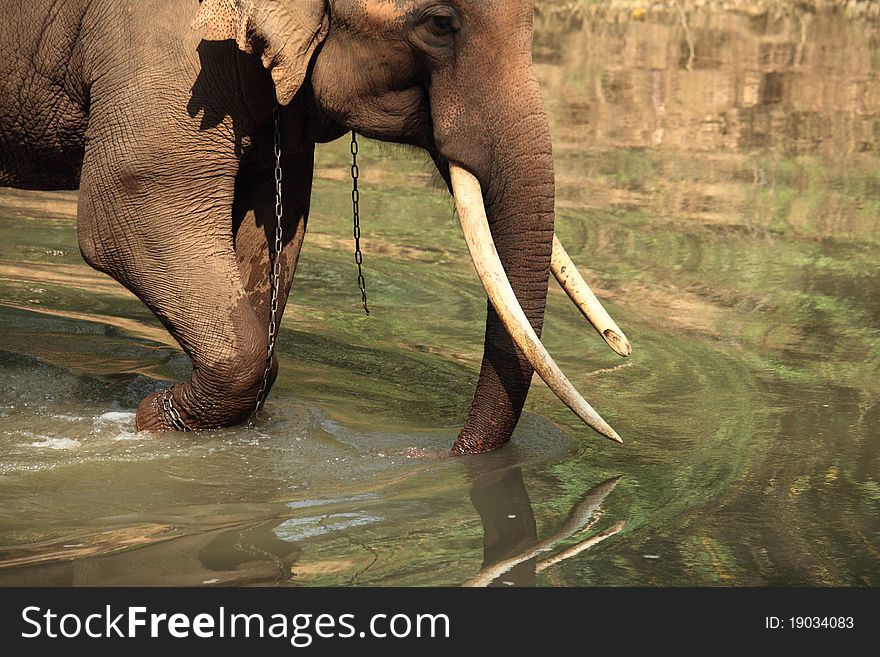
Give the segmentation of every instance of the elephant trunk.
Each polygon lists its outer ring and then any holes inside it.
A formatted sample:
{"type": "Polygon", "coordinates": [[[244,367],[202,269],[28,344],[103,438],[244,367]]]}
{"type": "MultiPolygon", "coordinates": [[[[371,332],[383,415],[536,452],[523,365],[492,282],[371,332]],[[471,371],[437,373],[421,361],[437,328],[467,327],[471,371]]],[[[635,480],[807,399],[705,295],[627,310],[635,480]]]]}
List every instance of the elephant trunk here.
{"type": "MultiPolygon", "coordinates": [[[[497,155],[495,169],[480,181],[488,224],[497,257],[528,324],[540,339],[544,317],[554,226],[554,178],[548,130],[544,116],[534,116],[531,121],[538,125],[532,128],[518,127],[531,137],[530,148],[505,155],[503,167],[497,155]]],[[[516,345],[490,298],[487,307],[484,350],[478,382],[467,418],[453,447],[453,453],[470,453],[487,451],[496,448],[509,440],[522,412],[534,370],[523,350],[516,345]]],[[[468,212],[462,206],[461,189],[454,186],[460,216],[468,212]]],[[[451,173],[456,170],[456,163],[451,163],[451,173]]],[[[477,262],[482,257],[478,254],[472,254],[477,262]]]]}
{"type": "MultiPolygon", "coordinates": [[[[487,222],[497,260],[528,325],[538,340],[542,331],[554,231],[555,186],[549,126],[538,87],[529,65],[524,75],[497,81],[498,90],[485,90],[481,97],[462,98],[455,93],[455,106],[448,107],[443,81],[436,81],[433,90],[438,98],[433,105],[437,146],[449,165],[450,183],[461,220],[477,214],[477,223],[487,222]],[[478,189],[460,183],[469,176],[461,173],[471,174],[478,189]],[[499,98],[510,99],[500,104],[499,98]]],[[[466,421],[453,448],[453,453],[472,453],[492,450],[508,441],[518,421],[527,396],[534,369],[525,352],[515,342],[492,301],[489,287],[483,359],[477,386],[466,421]]],[[[479,274],[482,247],[473,248],[468,241],[479,274]]],[[[450,80],[458,89],[468,88],[459,81],[450,80]]],[[[471,231],[465,227],[466,240],[471,231]]]]}
{"type": "Polygon", "coordinates": [[[503,34],[469,32],[454,66],[439,67],[431,76],[429,90],[434,137],[433,154],[456,199],[456,207],[475,266],[488,295],[484,350],[479,378],[468,416],[452,449],[453,453],[474,453],[495,449],[509,440],[521,414],[535,370],[563,401],[594,430],[618,442],[620,438],[580,396],[540,343],[552,260],[555,275],[565,281],[566,289],[601,333],[617,326],[603,321],[589,302],[591,293],[581,278],[567,275],[568,262],[561,245],[554,247],[555,184],[549,124],[531,60],[531,7],[506,13],[503,34]],[[509,41],[511,35],[517,35],[510,50],[501,53],[491,43],[509,41]]]}
{"type": "MultiPolygon", "coordinates": [[[[526,316],[510,283],[498,253],[484,208],[484,203],[479,182],[470,173],[453,164],[450,168],[450,177],[465,238],[478,275],[488,294],[491,308],[519,352],[563,402],[567,405],[586,423],[599,433],[618,442],[623,442],[616,433],[581,396],[548,354],[530,321],[526,316]]],[[[553,253],[557,253],[557,242],[554,237],[553,253]]]]}

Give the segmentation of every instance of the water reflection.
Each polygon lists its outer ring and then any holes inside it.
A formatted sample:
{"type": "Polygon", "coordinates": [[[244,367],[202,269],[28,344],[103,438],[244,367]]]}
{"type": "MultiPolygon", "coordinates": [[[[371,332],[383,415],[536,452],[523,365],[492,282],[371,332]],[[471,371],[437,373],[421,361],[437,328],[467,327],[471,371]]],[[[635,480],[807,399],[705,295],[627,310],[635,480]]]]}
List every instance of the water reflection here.
{"type": "MultiPolygon", "coordinates": [[[[878,36],[875,23],[851,20],[842,13],[796,12],[783,16],[697,10],[684,17],[676,11],[658,10],[641,20],[622,20],[617,11],[598,8],[575,29],[561,15],[540,15],[536,35],[536,62],[543,67],[546,94],[561,120],[556,129],[580,142],[602,147],[654,147],[662,145],[689,151],[721,152],[762,150],[788,154],[821,154],[837,158],[855,153],[877,152],[880,111],[880,69],[877,62],[878,36]]],[[[558,142],[564,147],[572,145],[569,139],[558,142]]]]}
{"type": "MultiPolygon", "coordinates": [[[[484,471],[486,465],[475,463],[478,459],[470,459],[471,475],[474,479],[470,489],[469,498],[480,518],[483,530],[483,558],[481,574],[500,562],[510,566],[472,585],[503,585],[507,582],[521,586],[536,586],[535,556],[517,561],[520,555],[528,554],[538,542],[534,512],[523,478],[520,466],[509,464],[489,472],[484,471]],[[496,581],[501,574],[505,575],[504,582],[496,581]]],[[[488,455],[492,461],[501,462],[512,459],[488,455]]]]}
{"type": "Polygon", "coordinates": [[[82,543],[60,543],[35,546],[33,559],[4,560],[0,574],[0,586],[165,586],[282,584],[290,580],[292,566],[301,553],[296,544],[278,539],[273,532],[275,520],[255,526],[232,529],[219,529],[193,535],[177,536],[172,526],[136,527],[107,531],[96,541],[96,537],[82,537],[82,543]]]}
{"type": "Polygon", "coordinates": [[[569,511],[567,519],[555,533],[546,539],[538,540],[534,514],[523,479],[521,468],[516,465],[489,473],[478,475],[471,488],[470,499],[480,516],[484,532],[483,547],[483,564],[479,573],[463,584],[469,587],[515,586],[535,586],[537,574],[581,553],[621,531],[626,525],[626,521],[618,521],[608,528],[589,537],[582,538],[567,548],[553,552],[564,542],[578,534],[591,530],[600,518],[599,512],[605,499],[614,489],[621,477],[616,477],[600,483],[587,491],[569,511]]]}
{"type": "Polygon", "coordinates": [[[599,6],[580,16],[575,30],[565,17],[548,11],[538,19],[535,56],[551,119],[557,165],[558,205],[564,208],[646,210],[657,217],[695,220],[715,225],[744,224],[753,230],[793,228],[800,234],[856,238],[878,234],[876,157],[880,154],[880,38],[876,20],[853,20],[841,12],[791,12],[780,16],[695,9],[684,16],[673,9],[656,6],[639,21],[618,10],[599,6]]]}
{"type": "MultiPolygon", "coordinates": [[[[288,585],[309,584],[314,573],[328,570],[355,582],[385,555],[389,538],[394,542],[394,520],[408,522],[408,518],[386,518],[376,515],[376,509],[395,506],[375,493],[345,497],[295,501],[274,507],[297,515],[277,516],[255,524],[236,522],[232,525],[194,533],[169,523],[128,525],[123,517],[118,528],[20,547],[0,554],[0,585],[54,586],[141,585],[288,585]],[[334,550],[330,560],[325,552],[327,538],[343,537],[348,550],[334,550]],[[364,551],[373,555],[368,564],[363,562],[364,551]],[[374,534],[361,531],[372,524],[374,534]]],[[[624,529],[626,521],[617,521],[598,532],[590,533],[603,518],[602,505],[621,479],[613,477],[590,488],[578,498],[557,530],[539,541],[534,509],[523,477],[523,451],[507,448],[495,454],[467,458],[464,469],[470,482],[468,495],[482,527],[482,564],[478,573],[464,580],[464,586],[536,586],[538,574],[589,549],[624,529]]],[[[188,515],[205,513],[206,509],[180,510],[178,516],[185,526],[188,515]]],[[[467,562],[476,561],[471,556],[459,555],[467,562]]],[[[461,471],[461,465],[452,463],[453,469],[461,471]]]]}

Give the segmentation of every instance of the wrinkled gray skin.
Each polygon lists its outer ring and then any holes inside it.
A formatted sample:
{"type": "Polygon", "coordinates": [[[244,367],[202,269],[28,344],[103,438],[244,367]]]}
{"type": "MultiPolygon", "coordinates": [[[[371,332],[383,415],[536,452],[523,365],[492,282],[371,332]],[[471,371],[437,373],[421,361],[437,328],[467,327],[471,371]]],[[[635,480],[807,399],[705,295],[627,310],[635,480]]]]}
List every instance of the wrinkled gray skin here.
{"type": "MultiPolygon", "coordinates": [[[[194,362],[192,378],[172,388],[173,405],[189,428],[208,428],[238,424],[250,415],[264,371],[268,317],[268,238],[274,228],[273,94],[282,103],[285,237],[281,290],[281,311],[293,278],[307,223],[315,143],[336,139],[351,128],[369,137],[419,146],[428,151],[447,182],[450,161],[475,174],[483,187],[491,229],[505,270],[531,324],[541,334],[553,232],[554,186],[548,123],[531,64],[532,2],[515,0],[205,0],[200,11],[198,0],[5,0],[0,7],[0,185],[34,189],[80,189],[77,236],[84,259],[134,292],[158,317],[194,362]]],[[[533,371],[488,304],[484,358],[473,402],[453,453],[484,451],[506,443],[519,419],[533,371]]],[[[144,399],[137,411],[138,429],[160,431],[173,429],[156,393],[144,399]]]]}

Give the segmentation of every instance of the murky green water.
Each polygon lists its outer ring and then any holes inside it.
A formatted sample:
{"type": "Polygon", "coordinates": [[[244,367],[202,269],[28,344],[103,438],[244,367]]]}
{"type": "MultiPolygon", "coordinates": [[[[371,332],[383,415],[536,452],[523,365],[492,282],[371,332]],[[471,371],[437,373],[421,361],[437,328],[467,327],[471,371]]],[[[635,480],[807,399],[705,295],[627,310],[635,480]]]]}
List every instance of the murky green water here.
{"type": "Polygon", "coordinates": [[[0,584],[215,584],[626,585],[880,584],[880,48],[877,24],[831,16],[662,15],[564,16],[545,13],[539,16],[535,58],[551,116],[558,178],[558,232],[635,346],[626,362],[607,349],[553,283],[544,340],[564,370],[627,441],[623,448],[599,439],[577,421],[538,380],[512,446],[486,456],[451,459],[430,456],[451,445],[473,391],[481,350],[485,297],[470,267],[449,200],[420,156],[372,143],[362,144],[365,247],[372,316],[361,315],[351,252],[345,142],[321,148],[312,221],[281,339],[282,372],[260,426],[184,436],[135,435],[132,413],[143,394],[187,373],[188,364],[144,306],[81,261],[75,244],[75,195],[0,192],[0,584]]]}

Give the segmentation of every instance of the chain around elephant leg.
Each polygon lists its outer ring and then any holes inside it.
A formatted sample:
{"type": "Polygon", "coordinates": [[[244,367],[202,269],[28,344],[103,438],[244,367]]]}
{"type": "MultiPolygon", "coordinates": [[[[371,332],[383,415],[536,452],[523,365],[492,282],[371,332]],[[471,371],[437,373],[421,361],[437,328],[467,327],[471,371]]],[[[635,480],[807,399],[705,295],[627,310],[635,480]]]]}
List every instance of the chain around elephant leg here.
{"type": "Polygon", "coordinates": [[[162,409],[167,420],[176,431],[187,432],[192,431],[183,420],[173,403],[172,388],[168,388],[163,391],[161,399],[162,409]]]}

